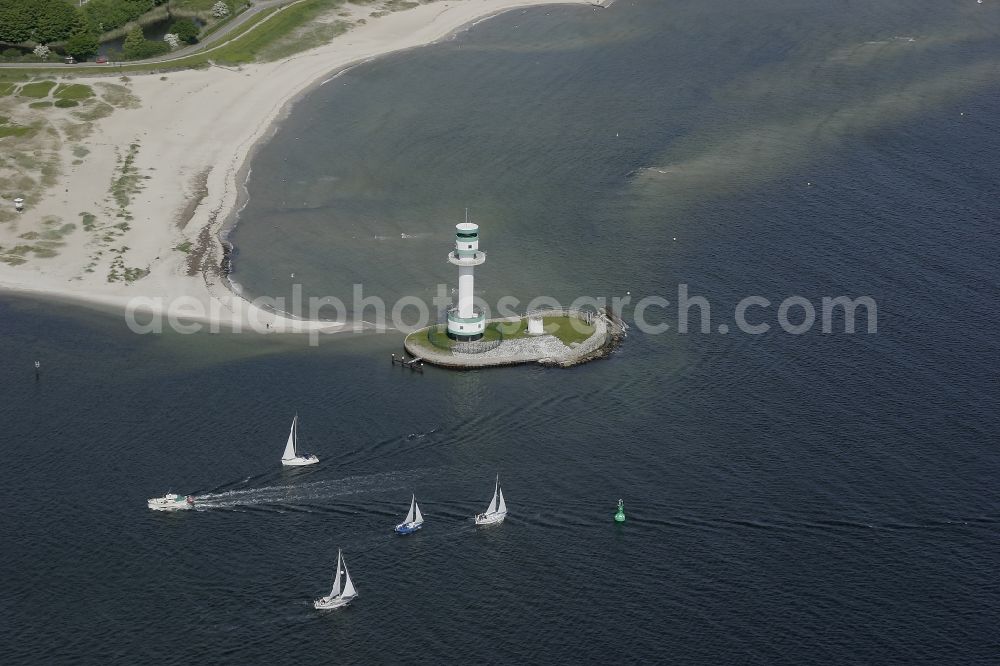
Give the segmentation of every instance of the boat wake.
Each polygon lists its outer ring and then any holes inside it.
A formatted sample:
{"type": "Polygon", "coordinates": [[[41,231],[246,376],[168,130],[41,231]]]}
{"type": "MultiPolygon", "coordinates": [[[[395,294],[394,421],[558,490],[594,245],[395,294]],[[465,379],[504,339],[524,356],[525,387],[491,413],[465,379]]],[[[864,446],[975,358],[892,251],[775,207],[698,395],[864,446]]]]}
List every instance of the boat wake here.
{"type": "Polygon", "coordinates": [[[236,489],[219,492],[211,492],[194,496],[196,510],[224,510],[245,507],[278,506],[285,508],[322,504],[325,500],[367,493],[408,488],[414,477],[421,474],[423,470],[409,470],[348,477],[340,479],[323,480],[311,482],[236,489]]]}

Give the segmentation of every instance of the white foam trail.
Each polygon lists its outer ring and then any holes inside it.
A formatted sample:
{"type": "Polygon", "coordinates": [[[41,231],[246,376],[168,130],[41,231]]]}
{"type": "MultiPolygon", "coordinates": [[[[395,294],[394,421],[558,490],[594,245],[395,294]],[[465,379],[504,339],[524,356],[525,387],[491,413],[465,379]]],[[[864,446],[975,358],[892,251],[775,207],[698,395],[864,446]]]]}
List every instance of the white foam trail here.
{"type": "Polygon", "coordinates": [[[195,508],[199,510],[220,509],[242,506],[276,505],[291,505],[314,502],[320,500],[355,495],[367,492],[397,489],[392,483],[412,476],[413,471],[399,471],[303,483],[232,490],[218,493],[208,493],[195,496],[195,508]]]}

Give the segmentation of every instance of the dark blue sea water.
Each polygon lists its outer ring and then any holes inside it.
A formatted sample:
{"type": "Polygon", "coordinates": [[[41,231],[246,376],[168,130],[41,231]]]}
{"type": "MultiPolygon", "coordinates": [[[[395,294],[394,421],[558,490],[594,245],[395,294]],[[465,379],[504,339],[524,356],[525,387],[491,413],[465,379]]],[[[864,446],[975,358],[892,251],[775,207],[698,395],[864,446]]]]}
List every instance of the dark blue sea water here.
{"type": "Polygon", "coordinates": [[[554,7],[507,14],[437,45],[360,66],[306,97],[254,162],[249,204],[236,231],[236,277],[251,294],[286,295],[294,271],[309,294],[349,296],[354,282],[381,296],[426,295],[454,278],[443,257],[465,206],[472,208],[490,259],[476,277],[482,297],[675,295],[678,282],[712,302],[712,334],[670,332],[654,336],[636,329],[610,359],[567,370],[523,367],[481,372],[403,371],[388,362],[403,340],[399,332],[348,337],[309,348],[303,341],[228,334],[134,336],[118,317],[7,297],[1,302],[0,405],[4,442],[0,628],[4,663],[895,663],[974,664],[997,662],[1000,441],[998,200],[1000,9],[992,2],[617,2],[609,9],[554,7]],[[878,333],[789,335],[776,326],[776,304],[789,295],[819,298],[870,295],[878,304],[878,333]],[[310,602],[329,588],[338,548],[342,548],[361,597],[345,611],[317,614],[310,602]],[[748,294],[774,302],[755,316],[773,325],[765,335],[714,333],[748,294]],[[283,472],[277,461],[296,410],[303,444],[323,461],[313,468],[283,472]],[[498,471],[511,515],[501,527],[477,531],[470,517],[486,507],[498,471]],[[199,495],[203,511],[154,515],[144,499],[171,490],[199,495]],[[428,523],[413,537],[392,534],[415,491],[428,523]],[[627,524],[612,523],[617,498],[625,499],[627,524]]]}

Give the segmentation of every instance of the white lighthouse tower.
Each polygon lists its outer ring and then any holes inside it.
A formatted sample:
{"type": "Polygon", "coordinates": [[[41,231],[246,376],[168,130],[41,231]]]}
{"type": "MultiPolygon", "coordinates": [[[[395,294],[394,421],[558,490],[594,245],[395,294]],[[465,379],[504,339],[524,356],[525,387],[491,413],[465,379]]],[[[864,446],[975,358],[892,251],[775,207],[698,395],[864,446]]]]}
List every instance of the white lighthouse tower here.
{"type": "Polygon", "coordinates": [[[456,237],[455,248],[449,255],[449,262],[459,267],[458,303],[448,311],[448,335],[454,339],[463,341],[480,339],[485,329],[485,313],[476,310],[473,304],[474,288],[474,267],[483,264],[486,259],[485,253],[479,249],[479,225],[468,222],[468,214],[466,210],[466,221],[456,225],[456,237]]]}

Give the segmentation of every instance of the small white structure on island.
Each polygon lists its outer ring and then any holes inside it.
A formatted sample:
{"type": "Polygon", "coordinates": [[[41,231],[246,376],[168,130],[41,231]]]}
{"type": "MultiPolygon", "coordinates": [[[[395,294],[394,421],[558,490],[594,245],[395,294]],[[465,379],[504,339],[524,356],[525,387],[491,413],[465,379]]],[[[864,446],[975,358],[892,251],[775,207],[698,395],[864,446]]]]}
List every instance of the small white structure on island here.
{"type": "Polygon", "coordinates": [[[527,335],[532,336],[540,336],[545,334],[542,317],[537,315],[530,315],[527,324],[527,335]]]}
{"type": "Polygon", "coordinates": [[[468,222],[468,211],[466,211],[466,221],[456,225],[456,236],[455,249],[449,254],[448,262],[459,267],[458,303],[448,311],[447,326],[448,335],[453,339],[463,341],[477,340],[482,337],[485,330],[485,313],[476,309],[473,304],[474,290],[474,267],[483,264],[487,255],[479,249],[479,225],[468,222]]]}

